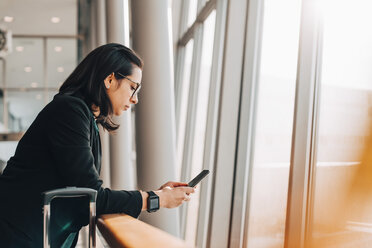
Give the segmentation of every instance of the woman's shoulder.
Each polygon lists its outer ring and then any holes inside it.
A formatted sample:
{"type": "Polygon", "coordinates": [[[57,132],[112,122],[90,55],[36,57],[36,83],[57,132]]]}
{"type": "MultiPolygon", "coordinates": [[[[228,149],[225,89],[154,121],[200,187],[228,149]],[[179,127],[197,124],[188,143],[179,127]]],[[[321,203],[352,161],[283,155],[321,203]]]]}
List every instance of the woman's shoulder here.
{"type": "Polygon", "coordinates": [[[83,114],[87,116],[87,117],[91,117],[92,113],[90,109],[83,99],[77,96],[65,94],[60,94],[60,93],[55,95],[52,101],[48,104],[49,110],[52,110],[57,112],[55,113],[60,115],[64,113],[65,112],[71,112],[71,111],[83,114]]]}

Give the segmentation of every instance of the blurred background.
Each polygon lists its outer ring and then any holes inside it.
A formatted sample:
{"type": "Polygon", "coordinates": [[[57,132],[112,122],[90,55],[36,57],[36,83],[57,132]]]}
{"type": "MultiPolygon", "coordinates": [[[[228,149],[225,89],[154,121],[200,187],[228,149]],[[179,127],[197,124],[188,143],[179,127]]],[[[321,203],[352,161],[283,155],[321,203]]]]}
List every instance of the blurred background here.
{"type": "MultiPolygon", "coordinates": [[[[347,195],[356,176],[365,151],[372,121],[372,1],[365,0],[96,0],[0,0],[0,171],[6,166],[6,162],[14,153],[18,141],[43,107],[51,101],[62,83],[82,59],[97,46],[110,42],[118,42],[134,49],[144,59],[143,84],[138,105],[115,120],[122,125],[117,133],[109,134],[100,128],[103,157],[101,176],[106,186],[119,189],[155,189],[168,180],[189,181],[203,169],[208,169],[212,172],[198,187],[190,202],[178,209],[162,210],[155,214],[141,213],[141,219],[185,240],[196,247],[250,247],[254,248],[307,247],[314,241],[323,240],[322,247],[372,247],[372,212],[352,217],[338,218],[333,214],[348,204],[347,195]],[[329,228],[329,224],[339,221],[347,223],[336,230],[329,228]]],[[[367,204],[371,199],[367,199],[359,204],[367,204]]]]}

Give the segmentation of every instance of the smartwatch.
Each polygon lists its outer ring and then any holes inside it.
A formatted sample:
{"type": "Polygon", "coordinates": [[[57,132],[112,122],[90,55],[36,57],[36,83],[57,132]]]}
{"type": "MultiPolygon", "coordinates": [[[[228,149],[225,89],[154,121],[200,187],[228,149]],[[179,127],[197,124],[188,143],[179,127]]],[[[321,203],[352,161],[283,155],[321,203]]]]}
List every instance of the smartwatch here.
{"type": "Polygon", "coordinates": [[[147,199],[147,212],[157,212],[155,211],[159,210],[160,206],[159,200],[159,196],[157,195],[152,191],[147,191],[148,195],[149,195],[147,199]]]}

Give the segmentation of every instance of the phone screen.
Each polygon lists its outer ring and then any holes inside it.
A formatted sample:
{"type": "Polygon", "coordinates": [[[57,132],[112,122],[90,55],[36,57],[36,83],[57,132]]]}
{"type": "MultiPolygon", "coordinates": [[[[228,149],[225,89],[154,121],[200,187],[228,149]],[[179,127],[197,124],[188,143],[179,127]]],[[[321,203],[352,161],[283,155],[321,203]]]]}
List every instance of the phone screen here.
{"type": "Polygon", "coordinates": [[[198,174],[195,178],[191,180],[188,184],[189,187],[195,187],[204,177],[208,175],[210,171],[208,170],[204,170],[198,174]]]}

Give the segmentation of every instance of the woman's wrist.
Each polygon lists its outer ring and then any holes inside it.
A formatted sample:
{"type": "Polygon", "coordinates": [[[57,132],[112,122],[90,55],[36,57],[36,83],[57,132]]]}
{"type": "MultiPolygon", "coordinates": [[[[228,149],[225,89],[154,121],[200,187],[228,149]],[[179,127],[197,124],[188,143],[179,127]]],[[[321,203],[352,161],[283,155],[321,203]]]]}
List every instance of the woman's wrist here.
{"type": "MultiPolygon", "coordinates": [[[[159,199],[159,207],[162,208],[166,206],[166,201],[164,193],[162,190],[158,190],[153,192],[157,195],[158,195],[159,199]]],[[[139,190],[142,196],[142,211],[147,210],[147,202],[148,196],[149,196],[147,192],[140,190],[139,190]]]]}
{"type": "Polygon", "coordinates": [[[147,203],[148,193],[144,191],[140,190],[139,190],[142,196],[142,211],[147,210],[147,203]]]}
{"type": "Polygon", "coordinates": [[[153,192],[155,193],[155,194],[159,196],[159,206],[160,208],[164,208],[166,205],[166,201],[165,197],[164,192],[163,190],[158,190],[153,192]]]}

